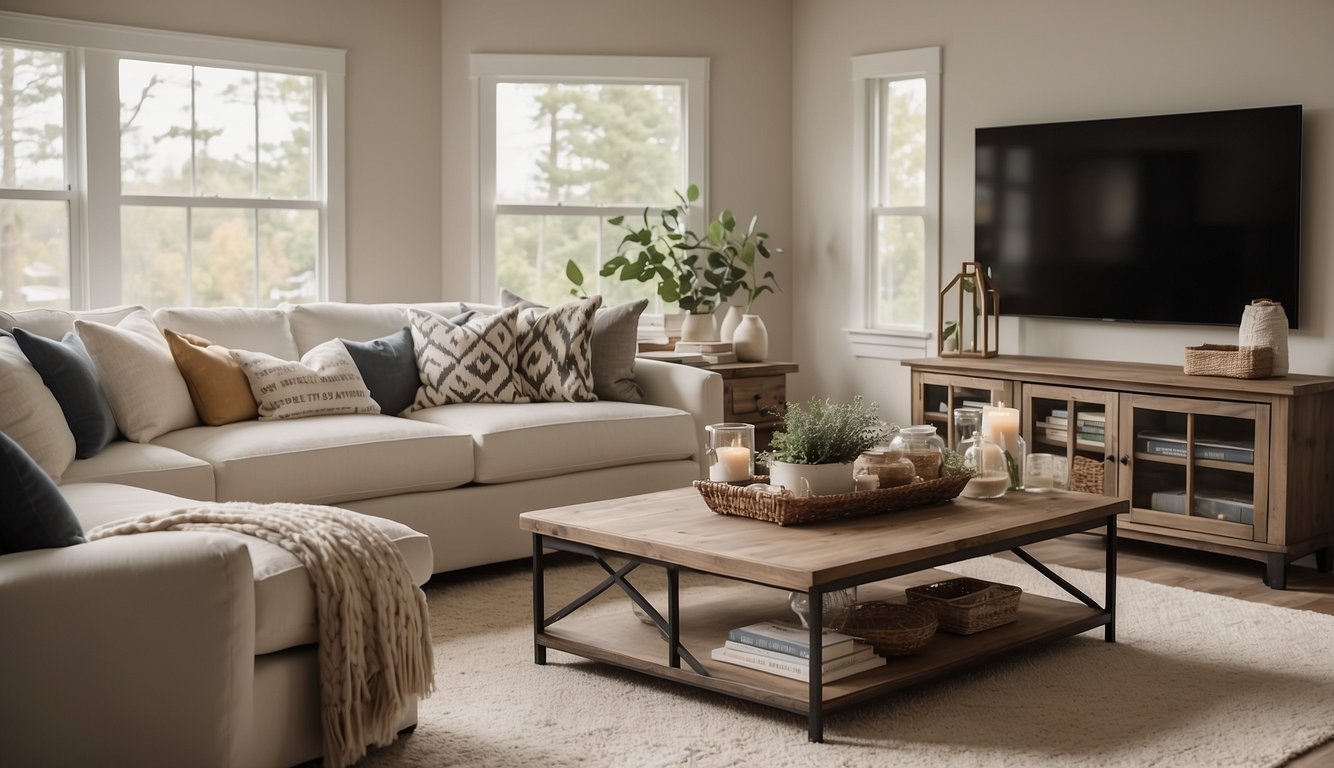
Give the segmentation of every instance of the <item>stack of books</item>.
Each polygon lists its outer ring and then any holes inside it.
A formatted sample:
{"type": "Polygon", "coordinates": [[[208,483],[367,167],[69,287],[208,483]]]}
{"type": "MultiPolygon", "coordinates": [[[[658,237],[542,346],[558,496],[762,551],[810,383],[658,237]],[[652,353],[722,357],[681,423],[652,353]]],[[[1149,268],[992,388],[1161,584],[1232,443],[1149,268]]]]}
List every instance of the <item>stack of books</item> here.
{"type": "MultiPolygon", "coordinates": [[[[1078,443],[1090,445],[1101,446],[1105,445],[1105,413],[1089,411],[1076,413],[1076,437],[1078,443]]],[[[1040,436],[1049,441],[1064,443],[1068,441],[1069,427],[1069,415],[1067,409],[1053,409],[1045,420],[1036,423],[1040,436]]]]}
{"type": "MultiPolygon", "coordinates": [[[[782,622],[760,622],[731,630],[724,646],[713,650],[711,655],[714,660],[763,671],[801,681],[809,681],[810,667],[809,630],[799,625],[782,622]]],[[[876,654],[870,644],[847,635],[825,629],[822,634],[822,681],[827,683],[884,665],[887,659],[876,654]]]]}
{"type": "Polygon", "coordinates": [[[700,354],[708,364],[713,364],[737,362],[737,357],[734,350],[733,342],[715,341],[678,341],[675,345],[675,352],[700,354]]]}

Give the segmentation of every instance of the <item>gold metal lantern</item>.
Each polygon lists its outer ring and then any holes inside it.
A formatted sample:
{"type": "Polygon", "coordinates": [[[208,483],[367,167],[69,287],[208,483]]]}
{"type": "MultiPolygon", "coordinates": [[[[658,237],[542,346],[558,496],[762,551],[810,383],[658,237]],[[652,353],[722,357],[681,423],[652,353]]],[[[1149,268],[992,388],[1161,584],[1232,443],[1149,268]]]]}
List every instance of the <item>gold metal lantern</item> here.
{"type": "Polygon", "coordinates": [[[938,354],[943,357],[961,356],[989,358],[998,355],[999,321],[999,294],[989,283],[980,264],[976,262],[964,262],[960,272],[940,291],[938,309],[938,354]]]}

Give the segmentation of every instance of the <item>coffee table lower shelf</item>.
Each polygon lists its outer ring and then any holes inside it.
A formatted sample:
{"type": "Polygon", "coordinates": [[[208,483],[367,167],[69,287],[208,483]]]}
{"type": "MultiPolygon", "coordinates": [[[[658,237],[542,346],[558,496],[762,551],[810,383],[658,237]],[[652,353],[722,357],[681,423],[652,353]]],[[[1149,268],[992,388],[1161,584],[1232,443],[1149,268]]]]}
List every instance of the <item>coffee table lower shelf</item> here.
{"type": "MultiPolygon", "coordinates": [[[[709,675],[702,675],[687,667],[671,667],[668,658],[668,646],[656,628],[644,624],[633,617],[628,599],[623,610],[591,615],[569,615],[534,638],[544,647],[804,715],[811,713],[808,683],[712,660],[709,651],[724,644],[729,629],[758,621],[795,619],[787,607],[785,591],[738,583],[737,590],[749,590],[745,595],[730,589],[726,598],[682,601],[679,626],[682,645],[697,658],[709,675]]],[[[909,656],[889,657],[887,665],[823,685],[822,711],[832,711],[975,665],[1021,648],[1081,633],[1110,623],[1110,614],[1073,601],[1053,599],[1026,593],[1022,596],[1017,621],[970,636],[957,636],[939,631],[923,649],[909,656]]],[[[901,599],[904,588],[948,578],[955,574],[931,569],[891,580],[858,586],[859,599],[901,599]]]]}

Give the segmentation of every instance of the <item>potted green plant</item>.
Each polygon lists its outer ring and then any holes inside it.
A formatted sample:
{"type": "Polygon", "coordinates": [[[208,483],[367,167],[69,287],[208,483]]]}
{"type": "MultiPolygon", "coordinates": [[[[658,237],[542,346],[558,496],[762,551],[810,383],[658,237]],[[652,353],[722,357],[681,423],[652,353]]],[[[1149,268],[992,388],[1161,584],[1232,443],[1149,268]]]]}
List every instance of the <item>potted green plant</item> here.
{"type": "Polygon", "coordinates": [[[774,432],[769,450],[761,454],[760,459],[768,465],[772,483],[799,493],[806,490],[815,495],[851,492],[854,487],[852,463],[861,453],[888,439],[898,428],[880,420],[876,403],[867,403],[859,394],[849,403],[837,403],[812,397],[806,405],[787,403],[784,408],[782,427],[774,432]]]}

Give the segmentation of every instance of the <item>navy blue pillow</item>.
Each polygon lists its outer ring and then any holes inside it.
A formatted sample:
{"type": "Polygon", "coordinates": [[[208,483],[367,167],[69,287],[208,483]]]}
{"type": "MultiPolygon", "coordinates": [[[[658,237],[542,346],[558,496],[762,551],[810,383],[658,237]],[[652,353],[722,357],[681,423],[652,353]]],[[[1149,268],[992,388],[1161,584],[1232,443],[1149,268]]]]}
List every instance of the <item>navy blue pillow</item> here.
{"type": "Polygon", "coordinates": [[[77,458],[88,458],[95,455],[118,435],[117,426],[94,364],[82,343],[73,333],[69,333],[59,342],[16,328],[13,335],[21,349],[59,404],[75,440],[77,458]]]}
{"type": "Polygon", "coordinates": [[[342,340],[358,369],[372,397],[380,407],[382,414],[398,415],[412,405],[420,383],[410,328],[405,327],[387,336],[364,342],[342,340]]]}
{"type": "Polygon", "coordinates": [[[50,478],[17,443],[4,433],[0,433],[0,499],[4,499],[4,514],[0,515],[0,555],[29,550],[65,546],[84,543],[83,531],[75,515],[50,478]]]}

